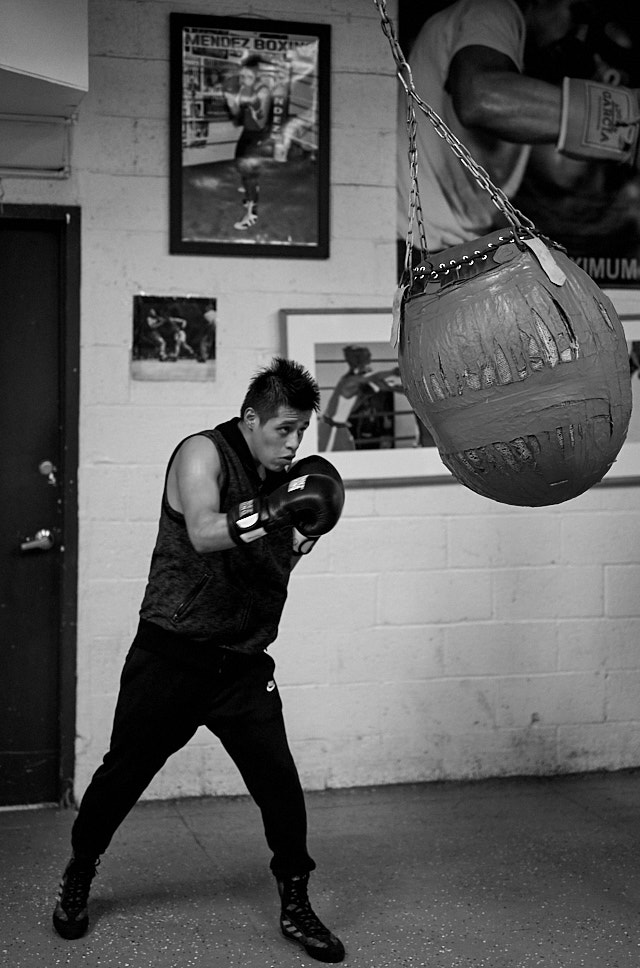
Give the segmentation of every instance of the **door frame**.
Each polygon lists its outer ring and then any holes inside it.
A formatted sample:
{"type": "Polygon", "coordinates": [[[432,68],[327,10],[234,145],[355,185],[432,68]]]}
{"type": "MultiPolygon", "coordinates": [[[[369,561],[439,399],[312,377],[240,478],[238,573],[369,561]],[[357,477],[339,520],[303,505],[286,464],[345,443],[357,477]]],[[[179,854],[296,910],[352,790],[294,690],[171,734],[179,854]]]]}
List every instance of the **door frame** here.
{"type": "Polygon", "coordinates": [[[60,379],[63,461],[63,479],[61,483],[62,519],[62,539],[60,603],[59,654],[58,737],[60,758],[58,801],[61,806],[72,806],[75,765],[78,538],[78,500],[79,412],[81,219],[81,209],[76,206],[17,204],[0,204],[0,219],[17,219],[34,222],[43,220],[58,223],[61,237],[59,276],[60,303],[59,307],[60,379]]]}

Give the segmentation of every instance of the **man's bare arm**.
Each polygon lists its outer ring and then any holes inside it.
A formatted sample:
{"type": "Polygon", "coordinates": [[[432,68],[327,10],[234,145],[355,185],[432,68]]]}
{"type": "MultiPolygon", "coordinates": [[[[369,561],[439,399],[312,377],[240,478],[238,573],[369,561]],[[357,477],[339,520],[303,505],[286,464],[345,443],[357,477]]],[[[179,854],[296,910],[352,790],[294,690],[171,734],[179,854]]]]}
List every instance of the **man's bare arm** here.
{"type": "Polygon", "coordinates": [[[226,514],[220,512],[220,486],[221,464],[217,449],[210,439],[197,434],[184,442],[174,460],[167,484],[167,495],[171,506],[184,515],[188,534],[194,549],[199,553],[208,553],[230,549],[235,545],[229,534],[226,514]]]}

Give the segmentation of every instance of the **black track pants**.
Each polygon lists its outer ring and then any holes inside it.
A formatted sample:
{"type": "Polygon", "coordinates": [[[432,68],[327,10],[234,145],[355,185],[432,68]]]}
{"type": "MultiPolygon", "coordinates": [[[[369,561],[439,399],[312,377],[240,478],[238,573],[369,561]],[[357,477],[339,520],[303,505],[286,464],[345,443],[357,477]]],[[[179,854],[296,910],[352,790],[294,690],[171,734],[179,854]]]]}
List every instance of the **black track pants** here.
{"type": "Polygon", "coordinates": [[[210,729],[220,740],[239,769],[248,790],[261,811],[267,843],[273,854],[271,869],[277,877],[308,872],[316,867],[306,848],[307,823],[304,796],[286,736],[279,693],[273,679],[274,661],[267,653],[249,657],[221,650],[218,670],[205,673],[133,645],[124,664],[109,750],[86,790],[71,834],[74,853],[97,857],[105,851],[116,830],[169,756],[184,746],[202,724],[210,729]]]}

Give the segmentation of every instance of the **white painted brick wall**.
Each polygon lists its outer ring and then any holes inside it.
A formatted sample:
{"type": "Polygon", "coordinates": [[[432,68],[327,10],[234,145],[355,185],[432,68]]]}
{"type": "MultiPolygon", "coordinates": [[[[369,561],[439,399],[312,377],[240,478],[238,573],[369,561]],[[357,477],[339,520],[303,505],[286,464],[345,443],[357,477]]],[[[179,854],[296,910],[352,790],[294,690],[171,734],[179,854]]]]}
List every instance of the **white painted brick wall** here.
{"type": "MultiPolygon", "coordinates": [[[[134,631],[154,538],[165,462],[179,438],[233,415],[255,368],[282,350],[277,316],[280,308],[389,307],[395,285],[394,196],[396,78],[372,0],[263,0],[259,3],[219,0],[214,13],[332,24],[331,255],[328,261],[251,260],[168,255],[168,12],[213,13],[207,0],[90,0],[90,88],[74,131],[72,177],[64,182],[4,179],[5,203],[76,204],[82,206],[82,376],[79,485],[80,515],[77,754],[76,793],[80,795],[107,746],[121,666],[134,631]],[[133,295],[142,292],[217,296],[219,307],[218,375],[214,383],[139,383],[129,378],[133,295]]],[[[293,750],[306,788],[640,766],[640,563],[640,514],[635,486],[598,487],[564,507],[528,510],[493,504],[454,483],[428,486],[348,488],[344,518],[294,573],[279,640],[272,648],[293,750]]],[[[210,734],[203,730],[167,764],[145,795],[154,797],[245,792],[233,765],[210,734]]]]}

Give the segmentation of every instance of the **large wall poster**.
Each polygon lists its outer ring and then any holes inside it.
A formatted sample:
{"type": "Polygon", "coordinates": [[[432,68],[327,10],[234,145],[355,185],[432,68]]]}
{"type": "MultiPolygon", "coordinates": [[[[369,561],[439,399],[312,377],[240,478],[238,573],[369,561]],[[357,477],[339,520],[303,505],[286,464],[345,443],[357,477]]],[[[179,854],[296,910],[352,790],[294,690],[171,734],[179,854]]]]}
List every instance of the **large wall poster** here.
{"type": "MultiPolygon", "coordinates": [[[[579,161],[559,155],[554,145],[533,145],[519,188],[510,198],[514,205],[533,222],[540,232],[565,247],[569,256],[604,289],[640,289],[640,165],[623,165],[600,161],[579,161]]],[[[624,0],[610,0],[606,3],[576,4],[572,7],[573,27],[567,36],[554,47],[533,56],[529,46],[525,54],[525,73],[560,86],[565,76],[596,80],[609,85],[640,88],[640,28],[635,6],[624,0]]],[[[408,62],[412,66],[412,52],[418,33],[433,15],[452,5],[453,0],[437,0],[427,5],[417,5],[410,0],[399,0],[399,39],[408,62]]],[[[636,293],[631,301],[621,293],[609,293],[616,306],[625,310],[639,302],[636,293]]],[[[427,188],[421,184],[422,205],[425,209],[429,203],[427,188]]],[[[429,91],[417,90],[418,94],[429,104],[429,91]]],[[[420,124],[429,122],[418,109],[420,124]]]]}
{"type": "Polygon", "coordinates": [[[329,195],[330,26],[173,13],[171,17],[170,253],[297,258],[328,258],[329,195]]]}

